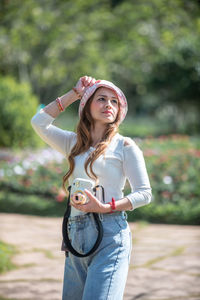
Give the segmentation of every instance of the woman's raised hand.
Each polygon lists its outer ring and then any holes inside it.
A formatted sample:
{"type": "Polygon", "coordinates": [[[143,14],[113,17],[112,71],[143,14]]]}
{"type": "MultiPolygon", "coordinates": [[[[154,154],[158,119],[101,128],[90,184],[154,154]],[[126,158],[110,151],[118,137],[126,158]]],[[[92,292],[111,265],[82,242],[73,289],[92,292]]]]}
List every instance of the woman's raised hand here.
{"type": "Polygon", "coordinates": [[[78,93],[82,96],[87,88],[93,85],[96,81],[96,79],[92,77],[88,76],[84,76],[80,78],[77,83],[75,87],[78,93]]]}

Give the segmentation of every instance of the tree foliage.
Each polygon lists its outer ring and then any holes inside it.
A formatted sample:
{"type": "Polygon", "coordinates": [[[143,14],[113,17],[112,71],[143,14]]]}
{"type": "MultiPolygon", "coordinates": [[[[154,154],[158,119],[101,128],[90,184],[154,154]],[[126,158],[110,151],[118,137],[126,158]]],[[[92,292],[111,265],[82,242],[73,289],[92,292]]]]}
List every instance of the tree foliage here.
{"type": "Polygon", "coordinates": [[[147,113],[162,119],[163,112],[167,111],[169,120],[174,119],[175,123],[177,113],[185,117],[185,113],[191,112],[193,120],[199,121],[198,115],[200,108],[199,102],[200,76],[200,6],[198,1],[182,1],[178,0],[124,1],[77,0],[73,1],[53,0],[36,1],[32,0],[24,1],[22,6],[19,0],[8,1],[4,0],[1,4],[0,49],[0,74],[5,75],[11,75],[22,81],[26,80],[32,85],[34,93],[38,95],[43,103],[47,103],[58,95],[63,93],[72,87],[80,76],[88,74],[97,78],[112,80],[123,89],[128,98],[131,113],[143,114],[147,113]]]}
{"type": "Polygon", "coordinates": [[[34,147],[40,143],[32,129],[30,122],[30,120],[36,110],[38,105],[38,101],[36,97],[32,95],[31,89],[28,83],[22,83],[20,84],[10,77],[0,78],[0,121],[0,147],[11,147],[22,148],[30,146],[34,147]]]}

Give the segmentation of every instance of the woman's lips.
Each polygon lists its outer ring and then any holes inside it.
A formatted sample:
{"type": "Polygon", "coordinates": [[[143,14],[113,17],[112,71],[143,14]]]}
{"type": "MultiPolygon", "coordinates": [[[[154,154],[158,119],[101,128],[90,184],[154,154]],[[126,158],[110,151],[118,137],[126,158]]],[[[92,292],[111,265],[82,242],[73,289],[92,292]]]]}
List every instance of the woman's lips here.
{"type": "Polygon", "coordinates": [[[107,114],[109,114],[107,115],[112,114],[112,111],[105,111],[102,113],[107,114]]]}

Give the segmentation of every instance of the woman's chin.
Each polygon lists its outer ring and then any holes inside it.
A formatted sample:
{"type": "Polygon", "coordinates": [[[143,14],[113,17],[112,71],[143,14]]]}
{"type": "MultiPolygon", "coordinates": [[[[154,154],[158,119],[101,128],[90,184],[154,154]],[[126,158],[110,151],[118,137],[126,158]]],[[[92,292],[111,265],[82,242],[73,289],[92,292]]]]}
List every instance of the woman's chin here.
{"type": "Polygon", "coordinates": [[[107,116],[102,117],[104,118],[99,118],[95,120],[95,122],[102,123],[102,124],[106,124],[113,123],[115,120],[115,118],[111,115],[107,116]]]}
{"type": "Polygon", "coordinates": [[[114,122],[114,118],[107,118],[106,120],[105,118],[103,122],[106,124],[113,123],[114,122]]]}
{"type": "Polygon", "coordinates": [[[109,123],[114,121],[116,119],[112,116],[114,115],[105,115],[103,119],[108,122],[109,122],[109,123]]]}

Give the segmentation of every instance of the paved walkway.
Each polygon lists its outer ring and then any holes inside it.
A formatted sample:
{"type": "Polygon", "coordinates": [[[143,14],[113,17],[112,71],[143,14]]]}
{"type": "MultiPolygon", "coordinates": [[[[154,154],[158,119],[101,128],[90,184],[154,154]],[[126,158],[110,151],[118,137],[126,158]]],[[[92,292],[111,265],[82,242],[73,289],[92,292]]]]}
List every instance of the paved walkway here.
{"type": "MultiPolygon", "coordinates": [[[[158,225],[144,225],[137,223],[130,224],[133,235],[133,248],[129,273],[124,300],[200,300],[200,226],[158,225]]],[[[10,299],[14,300],[18,299],[23,300],[61,300],[62,282],[64,259],[64,254],[60,251],[62,218],[46,218],[13,214],[0,214],[0,239],[6,242],[17,246],[19,253],[14,257],[13,262],[17,264],[18,268],[9,272],[0,275],[0,300],[10,299]]]]}

